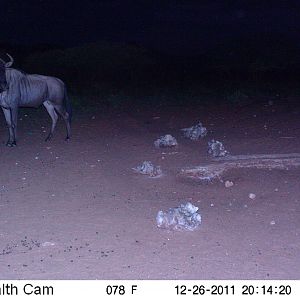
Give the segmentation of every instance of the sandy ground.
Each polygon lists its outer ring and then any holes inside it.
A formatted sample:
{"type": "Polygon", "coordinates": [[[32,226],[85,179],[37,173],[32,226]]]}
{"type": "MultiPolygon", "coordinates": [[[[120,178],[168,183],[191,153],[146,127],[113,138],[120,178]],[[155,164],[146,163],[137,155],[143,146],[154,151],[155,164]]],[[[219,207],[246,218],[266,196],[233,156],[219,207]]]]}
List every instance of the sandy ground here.
{"type": "Polygon", "coordinates": [[[241,107],[224,106],[198,107],[144,107],[134,106],[116,111],[103,110],[75,113],[72,141],[64,142],[65,130],[61,120],[52,142],[43,142],[51,122],[44,110],[25,109],[20,114],[18,148],[5,148],[7,134],[2,114],[0,121],[1,144],[0,149],[0,279],[300,279],[300,170],[238,170],[226,175],[226,179],[234,181],[234,187],[225,188],[224,183],[218,182],[204,185],[179,178],[177,174],[182,167],[201,165],[211,160],[206,152],[208,140],[214,138],[222,141],[231,154],[283,153],[300,152],[300,107],[296,106],[297,101],[276,102],[271,107],[264,103],[241,107]],[[170,231],[157,228],[155,219],[158,211],[175,207],[188,201],[198,206],[202,217],[202,223],[199,229],[193,232],[170,231]],[[180,128],[192,126],[200,120],[209,129],[208,136],[196,143],[181,137],[180,128]],[[134,173],[131,169],[145,160],[150,160],[162,167],[165,176],[155,179],[134,173]],[[153,140],[166,133],[174,134],[180,144],[177,148],[160,150],[153,147],[153,140]],[[249,199],[249,193],[256,193],[256,199],[249,199]]]}

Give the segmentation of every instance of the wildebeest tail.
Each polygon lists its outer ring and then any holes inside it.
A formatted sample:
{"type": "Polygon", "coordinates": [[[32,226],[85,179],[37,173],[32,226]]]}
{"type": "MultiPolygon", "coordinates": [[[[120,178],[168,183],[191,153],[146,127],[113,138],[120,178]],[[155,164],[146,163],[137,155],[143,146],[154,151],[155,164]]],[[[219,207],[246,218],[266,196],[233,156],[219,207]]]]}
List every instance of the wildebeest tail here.
{"type": "Polygon", "coordinates": [[[66,110],[67,111],[69,115],[69,120],[71,124],[72,118],[72,107],[71,102],[68,96],[66,87],[65,86],[64,95],[64,103],[66,110]]]}

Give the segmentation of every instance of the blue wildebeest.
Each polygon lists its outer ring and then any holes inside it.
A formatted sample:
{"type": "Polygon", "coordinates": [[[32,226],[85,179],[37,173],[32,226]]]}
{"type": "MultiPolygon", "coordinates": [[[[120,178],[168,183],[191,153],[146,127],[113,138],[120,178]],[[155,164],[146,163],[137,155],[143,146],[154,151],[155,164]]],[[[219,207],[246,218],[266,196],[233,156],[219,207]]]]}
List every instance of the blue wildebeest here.
{"type": "Polygon", "coordinates": [[[43,104],[47,110],[52,120],[52,124],[50,132],[45,141],[51,140],[58,118],[58,114],[62,116],[66,124],[67,134],[66,140],[70,139],[71,129],[71,122],[72,110],[70,102],[67,96],[65,84],[60,79],[53,77],[34,74],[27,74],[11,67],[14,61],[12,57],[8,54],[7,54],[10,60],[8,63],[1,59],[0,60],[0,105],[3,111],[9,130],[9,138],[6,145],[11,147],[16,146],[17,130],[18,107],[37,107],[43,104]]]}

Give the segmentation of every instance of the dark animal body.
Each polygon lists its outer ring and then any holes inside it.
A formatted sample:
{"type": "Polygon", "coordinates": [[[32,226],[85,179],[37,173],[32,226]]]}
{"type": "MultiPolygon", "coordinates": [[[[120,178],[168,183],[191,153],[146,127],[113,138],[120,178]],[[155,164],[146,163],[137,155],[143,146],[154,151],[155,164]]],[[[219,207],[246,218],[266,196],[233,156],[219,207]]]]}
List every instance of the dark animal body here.
{"type": "Polygon", "coordinates": [[[16,146],[17,132],[18,107],[38,107],[43,104],[47,110],[52,120],[52,124],[50,132],[45,141],[51,140],[58,118],[58,114],[64,119],[67,131],[67,141],[70,137],[71,131],[71,124],[72,110],[70,102],[68,98],[65,85],[60,79],[53,77],[34,74],[27,74],[16,69],[11,68],[13,61],[12,57],[8,55],[10,58],[10,62],[5,62],[0,59],[0,106],[2,107],[9,131],[9,139],[6,146],[16,146]]]}

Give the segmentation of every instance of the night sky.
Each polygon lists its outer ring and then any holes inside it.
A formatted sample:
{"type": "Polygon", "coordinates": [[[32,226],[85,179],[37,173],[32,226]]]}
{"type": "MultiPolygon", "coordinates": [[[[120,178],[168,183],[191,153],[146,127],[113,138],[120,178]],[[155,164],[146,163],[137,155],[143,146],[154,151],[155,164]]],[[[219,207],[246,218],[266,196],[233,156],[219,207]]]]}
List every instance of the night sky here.
{"type": "Polygon", "coordinates": [[[135,44],[162,52],[179,55],[196,55],[227,41],[234,41],[240,38],[252,39],[259,42],[268,37],[275,43],[290,43],[300,48],[300,5],[298,0],[286,1],[242,0],[238,1],[204,0],[200,1],[180,0],[176,1],[120,0],[86,0],[82,1],[56,0],[2,0],[0,13],[1,27],[1,44],[21,44],[25,45],[48,44],[53,44],[67,47],[105,40],[109,41],[135,44]]]}

